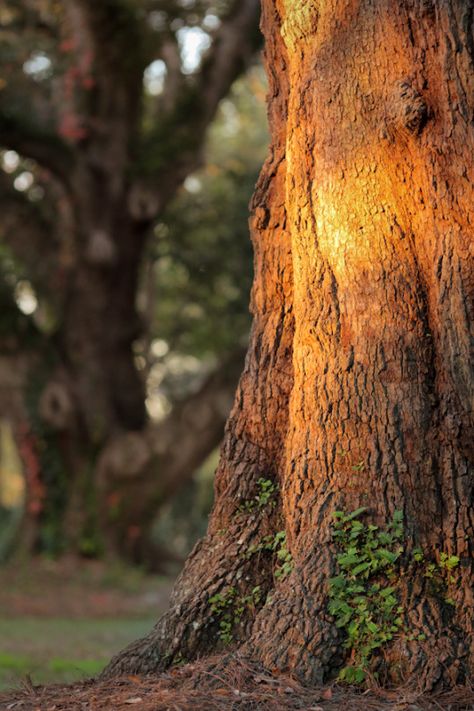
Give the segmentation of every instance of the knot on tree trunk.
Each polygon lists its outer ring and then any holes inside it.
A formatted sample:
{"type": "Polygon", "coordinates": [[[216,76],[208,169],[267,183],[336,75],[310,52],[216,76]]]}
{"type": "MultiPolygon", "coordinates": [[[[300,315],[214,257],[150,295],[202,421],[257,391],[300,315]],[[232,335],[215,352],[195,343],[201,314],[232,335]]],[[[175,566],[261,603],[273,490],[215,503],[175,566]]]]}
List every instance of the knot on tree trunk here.
{"type": "Polygon", "coordinates": [[[88,241],[85,253],[85,257],[88,263],[98,266],[107,266],[113,264],[116,260],[117,255],[116,248],[110,235],[105,230],[99,229],[95,229],[91,234],[88,241]]]}
{"type": "Polygon", "coordinates": [[[430,116],[429,108],[423,97],[411,84],[408,80],[402,80],[397,85],[390,102],[389,121],[395,131],[409,132],[411,135],[419,136],[424,128],[430,116]]]}
{"type": "Polygon", "coordinates": [[[151,450],[146,440],[141,434],[134,432],[130,432],[118,436],[109,443],[102,456],[99,467],[101,478],[108,481],[112,481],[138,478],[145,472],[150,462],[152,455],[151,450]]]}
{"type": "Polygon", "coordinates": [[[151,187],[140,183],[136,183],[131,188],[128,197],[128,206],[130,214],[135,220],[142,221],[147,221],[156,217],[160,210],[161,206],[160,201],[160,197],[155,187],[151,187]]]}
{"type": "Polygon", "coordinates": [[[253,213],[254,225],[256,229],[263,230],[267,228],[269,224],[270,220],[270,211],[263,206],[256,206],[253,213]]]}
{"type": "Polygon", "coordinates": [[[422,16],[430,18],[434,18],[435,14],[436,14],[435,9],[435,5],[434,0],[420,0],[422,16]]]}
{"type": "Polygon", "coordinates": [[[66,430],[71,426],[74,414],[74,405],[69,391],[66,385],[57,381],[50,381],[46,386],[41,395],[39,402],[39,413],[40,417],[48,426],[57,431],[62,431],[66,430]]]}

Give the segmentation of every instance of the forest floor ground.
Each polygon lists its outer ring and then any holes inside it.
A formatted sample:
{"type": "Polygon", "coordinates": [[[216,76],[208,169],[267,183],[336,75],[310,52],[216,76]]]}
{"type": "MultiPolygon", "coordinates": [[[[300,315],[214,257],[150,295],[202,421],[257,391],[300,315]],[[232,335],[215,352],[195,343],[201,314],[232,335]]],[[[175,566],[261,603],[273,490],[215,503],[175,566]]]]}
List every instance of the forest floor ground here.
{"type": "Polygon", "coordinates": [[[89,681],[67,686],[61,685],[36,686],[28,682],[23,684],[23,688],[0,696],[0,710],[8,711],[124,711],[135,708],[141,711],[472,711],[474,707],[474,692],[461,688],[448,693],[428,696],[406,689],[397,689],[390,692],[378,690],[367,692],[336,686],[319,689],[303,687],[289,676],[270,674],[250,664],[235,664],[221,657],[192,663],[156,677],[131,676],[105,681],[89,681]]]}
{"type": "Polygon", "coordinates": [[[0,569],[0,689],[10,688],[21,683],[30,676],[33,683],[68,682],[84,679],[100,672],[112,655],[133,640],[148,632],[167,606],[172,583],[169,578],[145,575],[138,570],[92,562],[38,560],[22,564],[16,564],[0,569]]]}
{"type": "Polygon", "coordinates": [[[171,583],[169,579],[143,575],[140,571],[107,567],[93,563],[78,566],[76,561],[42,562],[0,570],[0,711],[125,711],[132,708],[146,711],[474,711],[474,690],[462,688],[443,695],[423,696],[415,690],[373,691],[369,693],[336,686],[319,689],[303,687],[289,676],[267,672],[254,665],[229,655],[203,660],[173,669],[158,677],[128,677],[106,681],[87,680],[99,672],[114,653],[148,631],[167,606],[171,583]]]}

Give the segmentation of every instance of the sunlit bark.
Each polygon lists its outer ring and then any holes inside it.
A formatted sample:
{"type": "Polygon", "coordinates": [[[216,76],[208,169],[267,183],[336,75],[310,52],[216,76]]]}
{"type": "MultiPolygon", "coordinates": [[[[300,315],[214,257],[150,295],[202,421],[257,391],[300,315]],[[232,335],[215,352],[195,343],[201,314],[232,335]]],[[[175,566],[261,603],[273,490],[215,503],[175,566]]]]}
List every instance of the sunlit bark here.
{"type": "Polygon", "coordinates": [[[253,338],[233,410],[216,480],[216,503],[206,539],[197,546],[175,588],[171,609],[150,634],[113,660],[106,673],[164,669],[178,653],[187,659],[220,647],[218,621],[209,599],[234,587],[243,594],[257,584],[272,596],[260,609],[247,609],[233,633],[240,650],[273,668],[288,669],[313,682],[331,678],[350,660],[350,651],[343,647],[344,636],[328,613],[328,583],[336,568],[336,552],[332,536],[333,512],[366,507],[366,521],[384,526],[398,510],[404,513],[403,553],[397,583],[404,626],[376,656],[374,668],[393,681],[412,680],[426,688],[463,681],[473,668],[473,387],[472,343],[474,282],[472,251],[474,63],[471,2],[429,2],[265,0],[263,18],[270,89],[270,113],[273,143],[254,198],[252,226],[256,252],[253,338]],[[444,553],[460,558],[449,605],[432,591],[422,571],[408,564],[417,546],[434,562],[444,553]],[[285,528],[294,564],[291,574],[280,583],[272,578],[272,556],[248,556],[254,545],[285,528]],[[260,476],[279,484],[280,506],[242,514],[241,503],[255,495],[260,476]]]}

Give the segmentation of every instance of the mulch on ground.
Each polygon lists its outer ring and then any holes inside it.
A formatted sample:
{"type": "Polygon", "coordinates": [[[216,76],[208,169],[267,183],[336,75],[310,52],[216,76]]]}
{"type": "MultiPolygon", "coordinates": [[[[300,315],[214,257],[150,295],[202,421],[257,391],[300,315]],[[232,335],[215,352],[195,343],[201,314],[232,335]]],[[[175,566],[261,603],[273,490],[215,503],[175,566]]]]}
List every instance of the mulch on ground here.
{"type": "Polygon", "coordinates": [[[68,686],[37,687],[26,681],[22,689],[0,696],[0,710],[8,711],[124,711],[136,708],[142,711],[413,711],[474,711],[474,688],[460,687],[449,692],[428,695],[423,695],[415,689],[401,688],[388,691],[375,688],[364,692],[337,685],[323,688],[308,688],[289,676],[269,673],[257,665],[229,656],[211,658],[175,668],[158,676],[148,677],[131,676],[104,681],[89,681],[68,686]]]}

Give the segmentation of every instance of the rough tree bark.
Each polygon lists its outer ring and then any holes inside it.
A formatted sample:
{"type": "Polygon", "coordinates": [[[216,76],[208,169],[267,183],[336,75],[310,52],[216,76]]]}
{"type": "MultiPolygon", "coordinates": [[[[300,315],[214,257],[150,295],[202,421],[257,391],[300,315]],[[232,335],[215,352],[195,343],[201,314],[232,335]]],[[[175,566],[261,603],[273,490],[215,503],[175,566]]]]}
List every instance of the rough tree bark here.
{"type": "Polygon", "coordinates": [[[272,147],[253,200],[252,229],[256,253],[252,341],[229,423],[216,482],[216,501],[206,538],[197,545],[175,587],[171,607],[150,634],[114,658],[104,673],[156,672],[180,658],[190,659],[220,648],[218,600],[230,610],[232,595],[247,595],[257,585],[272,596],[246,608],[231,634],[239,650],[273,668],[288,669],[313,683],[328,679],[351,660],[351,651],[343,646],[345,636],[328,613],[329,580],[338,570],[333,513],[365,507],[365,523],[386,526],[397,511],[404,511],[403,554],[397,565],[397,588],[403,625],[376,655],[375,665],[393,681],[412,679],[425,688],[457,683],[473,670],[473,567],[474,381],[472,349],[474,278],[472,243],[474,73],[473,4],[456,0],[439,2],[371,0],[263,0],[272,147]],[[460,558],[449,605],[433,591],[424,572],[408,561],[417,547],[437,566],[442,553],[460,558]],[[285,529],[294,567],[286,578],[273,579],[274,557],[261,551],[264,537],[285,529]],[[278,507],[239,507],[255,496],[261,476],[279,485],[278,507]]]}

